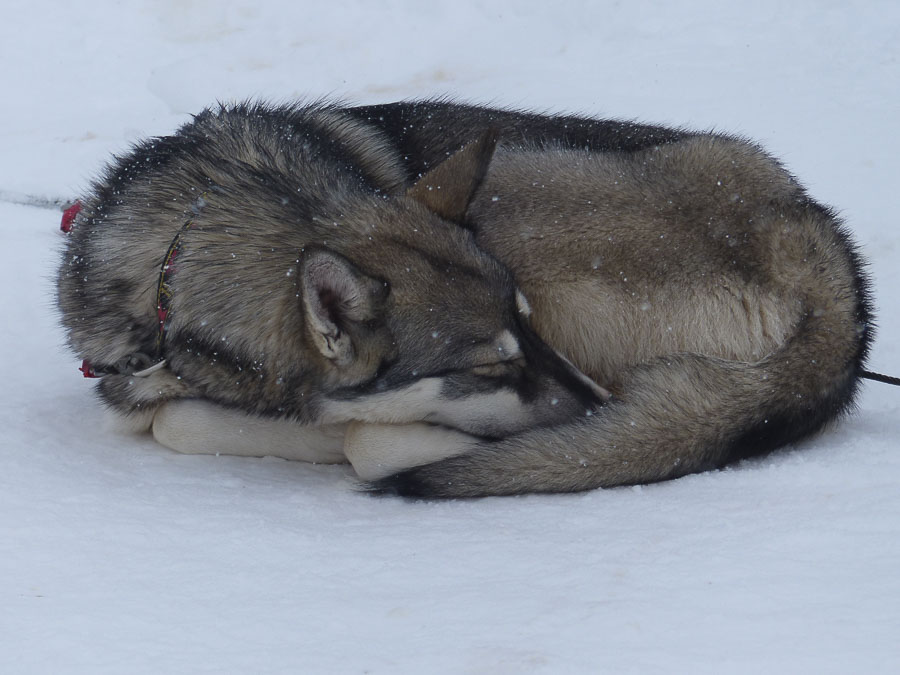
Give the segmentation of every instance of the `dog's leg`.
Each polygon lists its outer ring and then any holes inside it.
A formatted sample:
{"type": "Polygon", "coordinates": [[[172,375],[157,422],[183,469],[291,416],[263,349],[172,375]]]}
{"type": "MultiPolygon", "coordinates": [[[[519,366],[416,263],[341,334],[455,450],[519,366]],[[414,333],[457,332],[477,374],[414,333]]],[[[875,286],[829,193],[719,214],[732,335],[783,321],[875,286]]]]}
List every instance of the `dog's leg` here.
{"type": "Polygon", "coordinates": [[[337,463],[347,461],[342,450],[346,425],[305,426],[288,420],[262,418],[220,406],[200,399],[185,399],[166,403],[156,412],[152,425],[153,435],[159,443],[179,452],[191,454],[220,454],[261,457],[268,456],[319,463],[337,463]]]}
{"type": "Polygon", "coordinates": [[[348,426],[344,442],[344,452],[359,477],[365,480],[376,480],[401,470],[428,463],[463,453],[480,440],[450,428],[420,423],[397,425],[360,423],[356,422],[348,426]]]}

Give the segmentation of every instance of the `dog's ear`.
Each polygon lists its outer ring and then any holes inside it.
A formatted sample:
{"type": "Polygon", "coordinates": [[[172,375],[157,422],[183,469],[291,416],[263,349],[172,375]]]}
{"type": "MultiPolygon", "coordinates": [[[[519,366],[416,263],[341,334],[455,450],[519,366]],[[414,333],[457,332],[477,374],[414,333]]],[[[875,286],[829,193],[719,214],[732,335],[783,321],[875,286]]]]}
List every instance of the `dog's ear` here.
{"type": "Polygon", "coordinates": [[[407,191],[407,196],[412,197],[446,220],[460,224],[464,223],[466,212],[473,194],[482,181],[492,158],[497,142],[497,129],[490,128],[476,140],[468,144],[419,178],[407,191]]]}
{"type": "Polygon", "coordinates": [[[358,270],[348,260],[333,252],[322,248],[304,251],[301,267],[302,298],[307,327],[315,345],[324,356],[339,366],[344,366],[352,362],[355,357],[355,351],[348,328],[352,323],[374,318],[374,289],[381,285],[358,270]]]}

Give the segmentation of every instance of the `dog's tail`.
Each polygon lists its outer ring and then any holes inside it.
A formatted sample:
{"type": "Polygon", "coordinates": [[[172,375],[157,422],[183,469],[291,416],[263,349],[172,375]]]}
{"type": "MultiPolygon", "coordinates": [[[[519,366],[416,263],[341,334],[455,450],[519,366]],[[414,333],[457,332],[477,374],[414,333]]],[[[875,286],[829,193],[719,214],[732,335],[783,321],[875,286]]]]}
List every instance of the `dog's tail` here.
{"type": "Polygon", "coordinates": [[[794,329],[778,350],[757,363],[737,362],[694,354],[672,354],[632,368],[622,380],[624,396],[584,419],[558,427],[540,428],[494,443],[482,443],[468,453],[403,471],[371,484],[373,491],[428,498],[470,497],[538,492],[566,492],[659,481],[717,467],[741,458],[761,454],[814,433],[852,406],[873,332],[863,267],[849,240],[831,214],[820,207],[806,205],[807,222],[798,229],[809,234],[803,244],[806,261],[802,270],[793,270],[801,312],[794,329]]]}

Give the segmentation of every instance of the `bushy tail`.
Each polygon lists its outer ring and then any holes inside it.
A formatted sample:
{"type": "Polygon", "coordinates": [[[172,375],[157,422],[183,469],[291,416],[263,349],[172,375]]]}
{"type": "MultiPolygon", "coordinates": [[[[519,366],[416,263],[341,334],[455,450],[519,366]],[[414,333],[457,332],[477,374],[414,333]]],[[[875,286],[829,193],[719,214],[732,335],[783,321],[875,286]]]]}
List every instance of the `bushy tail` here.
{"type": "Polygon", "coordinates": [[[760,454],[812,434],[852,406],[872,332],[864,281],[856,255],[842,230],[835,228],[830,242],[818,248],[823,260],[810,260],[809,275],[800,291],[804,312],[791,335],[776,352],[758,363],[736,362],[693,354],[666,356],[633,368],[622,381],[625,396],[582,420],[558,427],[536,429],[495,443],[485,443],[469,453],[400,472],[372,484],[373,491],[428,498],[470,497],[538,492],[566,492],[659,481],[713,468],[748,456],[760,454]]]}

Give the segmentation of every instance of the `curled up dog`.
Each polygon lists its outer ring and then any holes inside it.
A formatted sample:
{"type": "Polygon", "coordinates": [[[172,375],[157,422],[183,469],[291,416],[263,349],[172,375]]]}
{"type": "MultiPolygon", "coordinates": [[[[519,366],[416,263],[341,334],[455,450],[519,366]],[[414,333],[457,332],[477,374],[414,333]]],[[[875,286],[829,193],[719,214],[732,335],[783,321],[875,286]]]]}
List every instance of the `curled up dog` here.
{"type": "Polygon", "coordinates": [[[176,450],[272,454],[316,461],[349,459],[373,489],[429,498],[578,490],[663,480],[719,466],[809,436],[851,408],[872,336],[871,309],[860,259],[843,226],[762,149],[741,139],[619,122],[533,115],[439,102],[419,102],[352,108],[318,105],[287,107],[239,105],[204,112],[171,136],[147,141],[114,162],[81,203],[59,272],[59,305],[71,345],[100,379],[98,393],[112,411],[176,450]]]}

